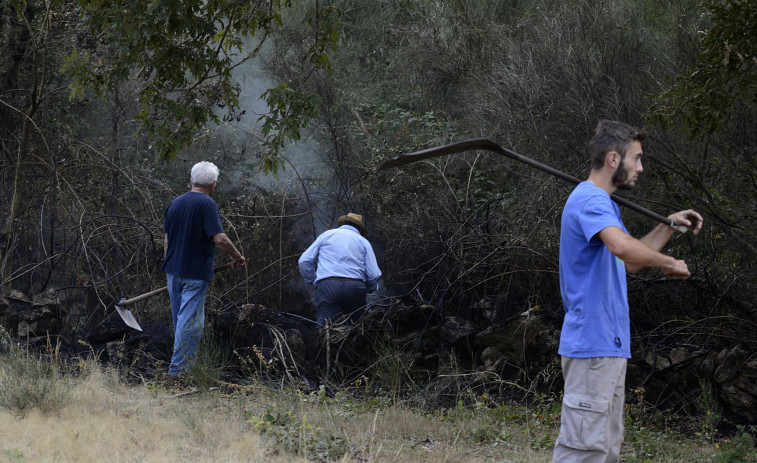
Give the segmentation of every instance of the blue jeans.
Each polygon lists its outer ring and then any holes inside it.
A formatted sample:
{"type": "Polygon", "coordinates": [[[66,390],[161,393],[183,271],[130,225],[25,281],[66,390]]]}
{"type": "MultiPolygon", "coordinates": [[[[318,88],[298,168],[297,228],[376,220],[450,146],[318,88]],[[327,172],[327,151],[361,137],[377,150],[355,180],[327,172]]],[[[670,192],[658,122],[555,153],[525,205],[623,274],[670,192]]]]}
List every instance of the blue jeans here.
{"type": "Polygon", "coordinates": [[[179,277],[166,273],[172,314],[172,320],[174,331],[174,349],[168,373],[173,375],[186,373],[190,363],[196,359],[204,325],[204,301],[209,281],[179,277]]]}

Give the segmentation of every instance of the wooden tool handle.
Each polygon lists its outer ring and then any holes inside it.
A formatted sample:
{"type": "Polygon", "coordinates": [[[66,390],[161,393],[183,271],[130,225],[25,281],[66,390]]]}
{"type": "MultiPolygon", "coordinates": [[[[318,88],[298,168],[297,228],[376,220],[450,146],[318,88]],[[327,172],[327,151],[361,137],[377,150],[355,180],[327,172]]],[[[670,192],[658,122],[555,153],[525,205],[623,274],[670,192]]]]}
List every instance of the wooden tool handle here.
{"type": "MultiPolygon", "coordinates": [[[[143,300],[166,291],[168,290],[168,286],[164,286],[164,287],[157,289],[151,291],[135,297],[125,300],[122,299],[118,304],[120,306],[124,306],[132,304],[143,300]]],[[[215,268],[214,273],[225,270],[231,267],[231,263],[227,263],[222,265],[215,268]]]]}

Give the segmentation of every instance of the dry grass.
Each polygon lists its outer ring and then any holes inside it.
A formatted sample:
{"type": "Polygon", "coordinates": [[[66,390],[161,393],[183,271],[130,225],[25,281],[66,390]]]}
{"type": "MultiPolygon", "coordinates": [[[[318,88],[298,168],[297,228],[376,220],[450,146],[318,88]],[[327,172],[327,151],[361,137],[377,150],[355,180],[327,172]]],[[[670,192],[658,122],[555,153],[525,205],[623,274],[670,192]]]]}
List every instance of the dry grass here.
{"type": "Polygon", "coordinates": [[[36,411],[20,417],[5,411],[0,412],[0,450],[24,456],[22,461],[90,462],[115,461],[174,462],[179,461],[252,462],[293,461],[288,458],[278,460],[267,455],[258,435],[245,429],[244,418],[230,401],[210,396],[178,399],[166,398],[166,391],[151,391],[143,387],[123,386],[106,374],[94,371],[75,388],[72,403],[54,414],[43,414],[36,411]]]}
{"type": "MultiPolygon", "coordinates": [[[[156,385],[125,385],[113,374],[92,368],[90,373],[79,378],[68,404],[53,413],[41,413],[36,409],[22,416],[0,410],[0,461],[36,462],[41,461],[71,462],[130,461],[157,462],[279,462],[324,461],[373,463],[386,462],[548,462],[551,458],[551,446],[559,425],[555,415],[542,410],[527,410],[521,407],[499,407],[494,414],[490,408],[460,407],[450,411],[429,414],[377,399],[356,399],[340,395],[335,399],[289,391],[274,390],[257,385],[243,388],[232,394],[215,391],[182,395],[156,385]]],[[[669,447],[659,458],[627,459],[631,461],[709,461],[706,447],[690,441],[670,439],[656,444],[669,447]]]]}

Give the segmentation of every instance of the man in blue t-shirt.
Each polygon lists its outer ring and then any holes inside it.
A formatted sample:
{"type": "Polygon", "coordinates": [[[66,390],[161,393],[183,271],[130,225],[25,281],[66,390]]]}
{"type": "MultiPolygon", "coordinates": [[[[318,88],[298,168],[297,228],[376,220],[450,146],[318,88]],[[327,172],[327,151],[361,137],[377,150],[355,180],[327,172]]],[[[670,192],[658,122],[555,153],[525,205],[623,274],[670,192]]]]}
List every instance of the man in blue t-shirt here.
{"type": "MultiPolygon", "coordinates": [[[[621,122],[601,120],[589,145],[592,167],[588,180],[579,184],[569,196],[562,215],[559,260],[560,287],[565,313],[559,348],[565,382],[560,431],[553,454],[553,462],[617,462],[623,437],[623,414],[626,364],[630,356],[630,326],[625,272],[635,272],[644,267],[659,267],[667,278],[689,278],[687,263],[659,252],[673,235],[673,228],[661,224],[639,240],[630,236],[623,224],[618,206],[610,197],[617,189],[633,189],[642,170],[642,145],[644,134],[621,122]]],[[[677,224],[692,227],[695,235],[701,230],[703,218],[694,210],[684,210],[668,216],[677,224]]]]}
{"type": "Polygon", "coordinates": [[[175,338],[169,374],[174,375],[186,373],[187,368],[196,357],[204,325],[204,299],[209,283],[213,278],[214,253],[216,245],[230,255],[232,268],[245,265],[245,259],[223,230],[217,205],[211,197],[216,187],[219,170],[213,163],[203,161],[194,165],[191,171],[190,191],[174,199],[165,212],[164,239],[164,263],[162,268],[166,272],[175,338]]]}
{"type": "Polygon", "coordinates": [[[321,325],[344,314],[354,314],[359,309],[365,306],[367,293],[376,291],[381,274],[370,242],[365,237],[368,228],[363,224],[361,215],[349,213],[338,218],[337,222],[338,228],[326,231],[317,238],[300,257],[298,261],[299,270],[305,281],[316,286],[316,301],[317,323],[321,325]]]}

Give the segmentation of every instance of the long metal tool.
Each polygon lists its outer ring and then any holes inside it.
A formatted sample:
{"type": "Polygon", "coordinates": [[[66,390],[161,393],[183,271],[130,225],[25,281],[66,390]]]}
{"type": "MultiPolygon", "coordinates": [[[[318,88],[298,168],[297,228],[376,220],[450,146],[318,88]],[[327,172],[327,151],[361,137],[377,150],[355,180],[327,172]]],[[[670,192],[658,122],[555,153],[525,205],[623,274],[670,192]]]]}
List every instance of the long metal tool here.
{"type": "MultiPolygon", "coordinates": [[[[480,150],[493,152],[514,159],[577,185],[581,180],[558,170],[504,148],[490,139],[484,138],[477,138],[406,154],[402,154],[387,161],[378,168],[380,170],[403,165],[435,157],[463,152],[480,150]]],[[[677,224],[670,219],[636,204],[622,197],[612,194],[611,198],[617,203],[642,214],[652,219],[669,226],[677,231],[684,233],[688,231],[688,227],[677,224]]]]}
{"type": "MultiPolygon", "coordinates": [[[[142,330],[131,311],[125,308],[125,306],[138,302],[153,296],[167,291],[169,286],[165,286],[129,299],[122,297],[120,301],[115,306],[116,310],[126,324],[130,327],[142,332],[142,330]]],[[[214,272],[222,271],[231,267],[231,263],[226,263],[226,264],[216,267],[214,272]]]]}

